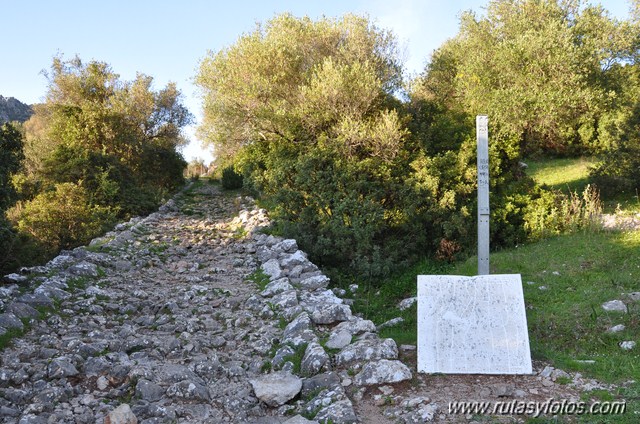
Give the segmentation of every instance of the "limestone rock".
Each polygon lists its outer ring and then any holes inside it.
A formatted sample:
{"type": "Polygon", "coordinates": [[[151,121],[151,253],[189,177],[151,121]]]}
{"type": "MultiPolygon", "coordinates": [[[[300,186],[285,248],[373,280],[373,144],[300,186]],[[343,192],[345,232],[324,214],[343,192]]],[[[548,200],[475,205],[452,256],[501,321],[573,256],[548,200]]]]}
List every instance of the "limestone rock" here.
{"type": "Polygon", "coordinates": [[[331,404],[320,410],[314,418],[319,422],[329,422],[344,424],[358,423],[358,419],[353,408],[351,401],[346,399],[331,404]]]}
{"type": "Polygon", "coordinates": [[[329,285],[330,279],[324,275],[319,275],[317,276],[312,276],[300,281],[298,285],[301,289],[308,290],[313,290],[326,288],[329,285]]]}
{"type": "Polygon", "coordinates": [[[332,332],[326,344],[327,347],[331,349],[341,349],[350,344],[352,339],[352,335],[349,331],[345,330],[340,330],[342,331],[332,332]]]}
{"type": "Polygon", "coordinates": [[[627,307],[622,300],[613,300],[609,301],[602,304],[602,308],[606,311],[611,311],[622,312],[626,313],[627,311],[627,307]]]}
{"type": "Polygon", "coordinates": [[[19,318],[37,318],[40,316],[40,312],[25,303],[19,302],[12,302],[7,308],[7,312],[10,312],[19,318]]]}
{"type": "Polygon", "coordinates": [[[411,298],[406,298],[402,300],[398,303],[397,308],[401,311],[403,311],[410,308],[413,304],[417,302],[417,297],[409,297],[411,298]]]}
{"type": "Polygon", "coordinates": [[[138,419],[131,410],[130,406],[127,404],[122,404],[112,411],[105,417],[104,424],[138,424],[138,419]]]}
{"type": "Polygon", "coordinates": [[[381,360],[365,364],[360,372],[355,377],[354,381],[358,386],[371,385],[376,385],[401,382],[412,378],[412,374],[408,367],[398,360],[393,360],[381,359],[381,360]]]}
{"type": "Polygon", "coordinates": [[[136,395],[142,399],[146,401],[152,402],[160,400],[165,393],[165,389],[158,385],[148,380],[144,379],[140,379],[136,386],[136,395]]]}
{"type": "Polygon", "coordinates": [[[329,367],[330,362],[330,358],[321,345],[316,342],[312,342],[308,344],[301,362],[301,373],[307,376],[311,376],[316,374],[326,367],[329,367]]]}
{"type": "Polygon", "coordinates": [[[68,268],[67,272],[72,275],[77,276],[98,277],[98,269],[96,264],[87,261],[83,261],[68,268]]]}
{"type": "Polygon", "coordinates": [[[25,276],[19,274],[13,273],[11,274],[6,275],[2,278],[2,282],[6,284],[16,284],[20,285],[24,284],[28,282],[28,278],[25,276]]]}
{"type": "Polygon", "coordinates": [[[397,317],[392,319],[391,319],[377,326],[377,331],[379,331],[382,329],[390,327],[396,326],[405,321],[402,317],[397,317]]]}
{"type": "Polygon", "coordinates": [[[631,350],[635,348],[636,344],[636,342],[634,341],[624,341],[620,343],[620,347],[624,350],[631,350]]]}
{"type": "Polygon", "coordinates": [[[309,420],[300,415],[297,415],[285,421],[283,424],[318,424],[318,421],[313,420],[309,420]]]}
{"type": "Polygon", "coordinates": [[[4,327],[6,329],[11,329],[13,328],[22,330],[24,326],[21,320],[14,314],[9,312],[10,313],[0,313],[0,327],[4,327]]]}
{"type": "Polygon", "coordinates": [[[626,328],[624,324],[618,324],[607,329],[607,332],[610,333],[616,333],[624,331],[626,328]]]}
{"type": "Polygon", "coordinates": [[[48,366],[48,374],[50,378],[55,378],[70,377],[78,375],[78,371],[74,365],[67,358],[62,357],[56,358],[51,361],[48,366]]]}
{"type": "Polygon", "coordinates": [[[290,291],[294,289],[290,283],[288,278],[284,277],[276,280],[274,280],[267,284],[265,288],[260,294],[264,297],[270,297],[275,295],[286,291],[290,291]]]}
{"type": "Polygon", "coordinates": [[[311,393],[316,393],[324,389],[332,389],[340,386],[341,382],[340,377],[334,372],[325,372],[327,373],[318,374],[314,376],[307,378],[303,380],[302,389],[302,397],[308,397],[311,393]]]}
{"type": "Polygon", "coordinates": [[[306,254],[302,250],[298,250],[291,254],[285,254],[283,258],[280,259],[280,264],[283,268],[290,269],[294,268],[296,266],[302,265],[307,263],[308,261],[306,254]]]}
{"type": "Polygon", "coordinates": [[[368,339],[360,340],[347,346],[338,353],[335,357],[336,365],[349,366],[355,362],[374,361],[385,359],[397,359],[398,355],[397,345],[393,339],[388,338],[383,340],[377,339],[368,339]]]}
{"type": "Polygon", "coordinates": [[[189,380],[184,380],[170,386],[166,392],[168,396],[176,398],[200,400],[201,401],[210,401],[210,394],[208,389],[205,385],[189,380]]]}
{"type": "Polygon", "coordinates": [[[32,294],[27,293],[19,297],[16,301],[27,304],[33,307],[43,306],[44,307],[53,307],[54,304],[51,298],[46,295],[42,293],[32,294]]]}
{"type": "Polygon", "coordinates": [[[298,247],[297,243],[295,239],[285,239],[277,243],[272,246],[273,250],[280,251],[288,253],[293,253],[297,251],[298,247]]]}
{"type": "Polygon", "coordinates": [[[272,298],[272,303],[276,308],[281,309],[286,309],[298,305],[297,291],[293,290],[290,290],[280,293],[279,293],[272,298]]]}
{"type": "Polygon", "coordinates": [[[271,407],[276,407],[284,404],[295,397],[300,391],[302,387],[302,380],[298,377],[289,373],[280,371],[261,376],[250,381],[257,398],[264,402],[271,407]]]}
{"type": "Polygon", "coordinates": [[[342,331],[348,331],[351,335],[356,336],[367,332],[374,333],[377,331],[375,324],[372,321],[363,319],[359,317],[352,317],[349,321],[343,322],[339,324],[333,329],[332,334],[342,331]]]}
{"type": "Polygon", "coordinates": [[[324,305],[318,306],[313,309],[311,316],[312,321],[317,324],[330,324],[341,321],[348,321],[352,316],[351,308],[347,305],[339,304],[326,304],[324,305]]]}
{"type": "Polygon", "coordinates": [[[264,273],[269,277],[271,281],[279,279],[284,276],[283,272],[277,259],[271,259],[266,262],[262,264],[261,268],[264,273]]]}

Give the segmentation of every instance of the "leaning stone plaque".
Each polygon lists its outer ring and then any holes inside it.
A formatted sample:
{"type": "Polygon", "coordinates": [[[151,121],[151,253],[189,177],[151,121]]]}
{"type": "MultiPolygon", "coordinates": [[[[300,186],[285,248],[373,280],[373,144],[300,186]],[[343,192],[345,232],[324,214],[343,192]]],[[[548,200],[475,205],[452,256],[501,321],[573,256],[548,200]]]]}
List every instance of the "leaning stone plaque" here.
{"type": "Polygon", "coordinates": [[[470,276],[418,275],[418,364],[418,372],[456,374],[532,374],[532,366],[521,278],[520,274],[470,276]]]}

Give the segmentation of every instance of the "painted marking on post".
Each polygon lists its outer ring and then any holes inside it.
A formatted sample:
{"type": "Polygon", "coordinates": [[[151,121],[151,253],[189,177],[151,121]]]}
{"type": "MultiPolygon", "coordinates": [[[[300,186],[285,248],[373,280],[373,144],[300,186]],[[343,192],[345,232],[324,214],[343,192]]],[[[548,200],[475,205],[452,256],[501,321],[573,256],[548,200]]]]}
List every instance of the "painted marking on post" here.
{"type": "Polygon", "coordinates": [[[477,146],[477,161],[478,183],[478,275],[487,275],[490,273],[489,268],[489,220],[490,216],[489,197],[489,162],[488,139],[488,116],[479,114],[476,118],[477,146]]]}

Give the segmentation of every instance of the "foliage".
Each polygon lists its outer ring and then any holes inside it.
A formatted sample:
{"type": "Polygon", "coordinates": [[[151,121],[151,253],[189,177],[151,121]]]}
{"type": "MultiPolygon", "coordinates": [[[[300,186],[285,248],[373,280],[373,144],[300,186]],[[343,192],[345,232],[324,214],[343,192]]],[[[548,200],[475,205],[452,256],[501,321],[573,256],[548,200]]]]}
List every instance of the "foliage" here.
{"type": "Polygon", "coordinates": [[[104,62],[92,61],[86,64],[77,58],[66,61],[56,56],[48,76],[49,84],[45,102],[34,107],[34,115],[25,124],[24,162],[20,172],[11,179],[21,201],[9,212],[18,230],[44,244],[49,252],[86,242],[114,220],[151,212],[174,190],[183,183],[183,170],[187,163],[175,149],[185,143],[181,129],[191,122],[192,116],[181,103],[181,94],[172,82],[158,92],[152,89],[153,78],[139,73],[133,81],[124,81],[104,62]]]}
{"type": "Polygon", "coordinates": [[[335,141],[352,141],[346,149],[352,153],[367,146],[362,144],[367,129],[362,117],[368,118],[370,124],[384,125],[390,116],[380,114],[387,93],[391,93],[401,86],[401,69],[396,57],[396,44],[391,34],[372,25],[364,18],[348,15],[338,20],[324,18],[316,22],[306,18],[297,19],[287,13],[274,18],[264,25],[259,24],[253,32],[241,36],[233,46],[209,55],[202,61],[196,81],[202,90],[204,99],[204,120],[198,131],[204,141],[214,145],[220,157],[233,156],[244,145],[260,142],[280,141],[298,144],[313,144],[317,142],[317,134],[331,132],[335,141]],[[344,140],[347,131],[359,133],[361,137],[344,140]],[[336,140],[341,134],[344,139],[336,140]]]}
{"type": "MultiPolygon", "coordinates": [[[[527,0],[494,0],[489,2],[485,16],[477,16],[471,12],[462,14],[459,34],[437,50],[417,85],[428,101],[452,111],[451,116],[462,111],[470,115],[491,114],[492,132],[506,135],[505,140],[525,154],[539,150],[565,152],[604,148],[610,141],[599,139],[599,123],[610,111],[619,108],[623,82],[621,69],[624,62],[634,55],[637,31],[633,22],[615,20],[600,6],[583,5],[580,1],[570,2],[527,0]]],[[[431,132],[437,129],[437,119],[431,132]]]]}
{"type": "Polygon", "coordinates": [[[599,187],[604,195],[611,196],[616,194],[637,195],[640,185],[640,142],[640,71],[636,66],[628,68],[628,74],[632,77],[625,93],[630,107],[611,114],[611,119],[607,122],[606,133],[609,140],[609,147],[601,157],[601,159],[591,171],[590,180],[599,187]]]}
{"type": "Polygon", "coordinates": [[[111,208],[97,205],[91,205],[89,201],[89,194],[83,186],[72,183],[61,183],[55,185],[55,190],[42,192],[22,207],[17,218],[17,227],[19,231],[29,234],[53,251],[87,243],[102,232],[105,225],[112,225],[115,219],[115,213],[111,208]]]}
{"type": "Polygon", "coordinates": [[[205,165],[204,160],[200,159],[201,158],[196,158],[189,162],[185,171],[185,176],[193,179],[197,179],[201,176],[205,175],[208,171],[208,167],[205,165]]]}
{"type": "MultiPolygon", "coordinates": [[[[640,232],[599,232],[581,231],[568,235],[564,235],[495,252],[491,255],[491,273],[522,274],[523,287],[532,357],[569,372],[578,372],[584,376],[620,386],[602,393],[584,393],[583,401],[596,398],[626,400],[628,412],[640,408],[637,383],[623,384],[630,380],[637,381],[640,374],[637,364],[637,352],[620,349],[620,341],[636,339],[640,324],[633,301],[627,304],[631,310],[626,314],[604,311],[599,306],[606,301],[619,298],[622,293],[630,293],[637,289],[640,270],[633,259],[640,253],[640,232]],[[625,324],[625,329],[618,333],[610,333],[606,330],[616,324],[625,324]]],[[[442,274],[459,275],[475,275],[477,271],[477,258],[473,256],[464,261],[445,265],[428,259],[405,271],[395,273],[378,284],[363,283],[358,279],[359,287],[354,298],[354,311],[378,325],[394,317],[402,317],[405,321],[399,326],[381,329],[381,336],[394,338],[398,344],[415,344],[417,335],[416,305],[402,311],[396,308],[400,301],[416,295],[416,275],[442,274]]],[[[637,419],[633,414],[600,416],[595,422],[587,417],[584,422],[636,423],[637,419]]],[[[343,288],[355,281],[345,280],[343,288]]]]}
{"type": "Polygon", "coordinates": [[[11,180],[12,175],[17,172],[24,157],[22,136],[18,130],[10,124],[3,124],[0,128],[0,215],[15,201],[15,192],[11,180]]]}
{"type": "Polygon", "coordinates": [[[602,203],[600,199],[599,192],[595,187],[587,185],[582,193],[571,192],[567,195],[560,192],[553,192],[540,190],[540,196],[532,200],[526,207],[525,222],[524,227],[528,234],[528,239],[537,240],[560,234],[565,234],[583,230],[597,231],[601,228],[600,217],[602,213],[602,203]]]}
{"type": "MultiPolygon", "coordinates": [[[[243,36],[233,46],[204,58],[197,80],[203,92],[205,116],[200,132],[225,160],[244,173],[246,187],[260,195],[267,204],[274,205],[273,216],[284,235],[293,236],[316,262],[326,267],[346,267],[366,278],[388,274],[397,265],[410,263],[416,256],[437,251],[445,240],[458,253],[474,244],[475,188],[475,149],[473,121],[465,110],[453,111],[445,101],[434,101],[417,89],[409,104],[397,99],[403,77],[394,37],[363,18],[349,15],[337,20],[323,19],[315,21],[283,14],[243,36]]],[[[495,138],[491,151],[493,230],[497,246],[522,241],[526,236],[523,226],[526,202],[533,184],[518,168],[518,152],[505,134],[495,138]]]]}
{"type": "Polygon", "coordinates": [[[221,182],[222,187],[227,190],[239,189],[243,187],[243,176],[235,171],[233,165],[225,167],[222,171],[221,182]]]}

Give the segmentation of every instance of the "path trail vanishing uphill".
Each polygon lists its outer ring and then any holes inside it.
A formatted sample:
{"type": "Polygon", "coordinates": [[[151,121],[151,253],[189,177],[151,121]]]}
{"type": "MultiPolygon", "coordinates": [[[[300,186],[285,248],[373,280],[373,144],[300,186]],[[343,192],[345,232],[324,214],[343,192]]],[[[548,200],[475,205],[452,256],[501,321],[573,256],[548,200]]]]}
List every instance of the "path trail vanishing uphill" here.
{"type": "Polygon", "coordinates": [[[0,423],[226,423],[383,422],[468,421],[468,417],[446,415],[447,400],[480,400],[576,398],[576,389],[555,383],[552,372],[537,363],[538,375],[525,377],[476,376],[472,377],[415,376],[415,351],[408,345],[399,350],[409,368],[398,360],[399,349],[393,339],[380,339],[372,322],[353,315],[344,290],[327,288],[329,281],[297,246],[296,242],[262,234],[257,230],[269,224],[265,211],[256,208],[251,199],[222,193],[216,185],[198,182],[146,218],[135,218],[94,241],[88,246],[64,252],[44,266],[30,268],[4,277],[5,284],[0,287],[0,337],[15,336],[0,354],[0,423]]]}
{"type": "Polygon", "coordinates": [[[0,325],[2,333],[23,332],[0,355],[0,420],[7,423],[182,422],[234,422],[279,423],[296,417],[293,422],[304,422],[298,414],[336,422],[356,422],[355,411],[344,389],[344,377],[386,381],[411,377],[410,370],[396,359],[398,351],[393,340],[378,340],[373,323],[352,316],[350,308],[327,287],[329,281],[292,241],[257,233],[256,229],[269,224],[264,210],[255,209],[250,199],[225,195],[213,184],[198,184],[144,219],[136,218],[86,246],[61,254],[45,266],[31,268],[4,278],[11,284],[2,287],[0,325]],[[347,374],[347,368],[356,371],[376,360],[389,375],[347,374]],[[328,341],[335,324],[343,324],[327,344],[320,344],[323,330],[328,341]],[[325,345],[342,350],[331,359],[325,345]],[[265,273],[256,272],[260,259],[265,273]],[[340,364],[342,374],[333,371],[340,364]],[[246,281],[251,274],[256,282],[246,281]]]}

